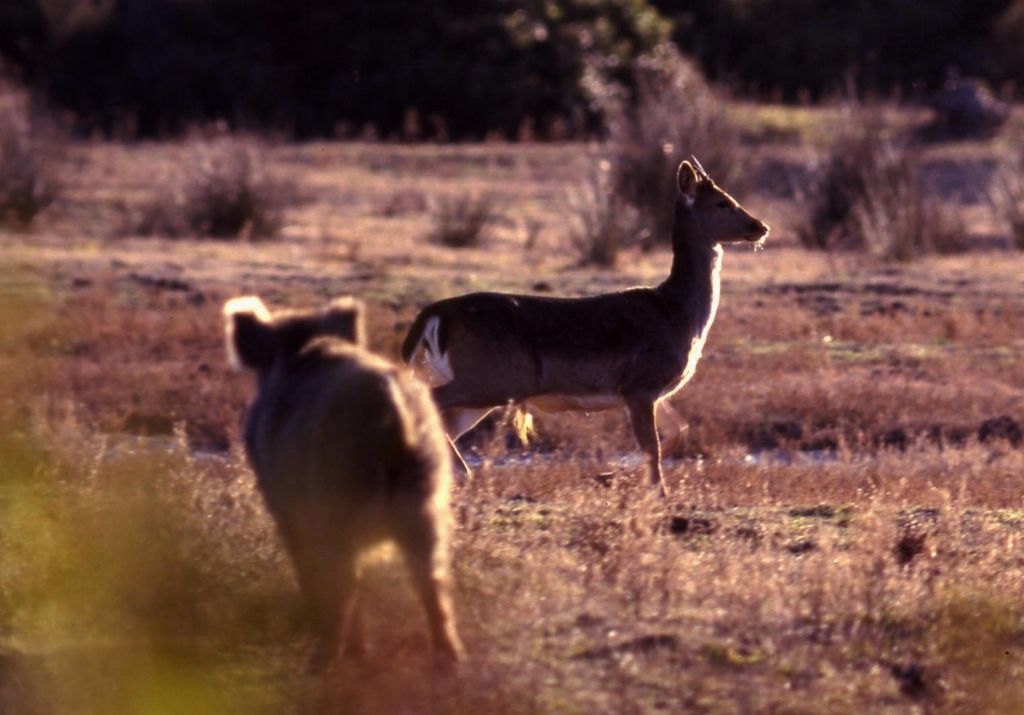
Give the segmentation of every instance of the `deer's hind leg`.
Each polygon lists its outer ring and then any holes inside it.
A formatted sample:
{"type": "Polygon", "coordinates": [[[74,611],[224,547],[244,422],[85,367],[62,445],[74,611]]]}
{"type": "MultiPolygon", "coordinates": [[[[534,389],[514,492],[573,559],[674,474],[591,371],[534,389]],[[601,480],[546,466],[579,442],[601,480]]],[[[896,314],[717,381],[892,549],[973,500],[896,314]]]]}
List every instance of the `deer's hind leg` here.
{"type": "Polygon", "coordinates": [[[687,423],[675,408],[670,404],[669,400],[663,399],[656,404],[657,421],[659,429],[662,454],[671,454],[681,446],[688,427],[687,423]]]}
{"type": "Polygon", "coordinates": [[[662,473],[660,444],[656,424],[656,409],[654,401],[646,397],[630,397],[625,400],[634,434],[640,447],[648,457],[649,472],[652,485],[658,487],[661,497],[667,497],[667,491],[662,473]]]}
{"type": "Polygon", "coordinates": [[[472,390],[457,379],[456,379],[432,389],[432,396],[441,413],[452,455],[456,481],[461,485],[472,479],[472,472],[454,444],[459,437],[470,430],[493,410],[500,400],[490,403],[472,399],[472,390]]]}
{"type": "Polygon", "coordinates": [[[465,408],[451,407],[442,411],[442,418],[453,461],[454,475],[458,484],[463,485],[472,479],[472,472],[455,445],[455,441],[458,437],[467,432],[495,408],[465,408]]]}
{"type": "Polygon", "coordinates": [[[470,408],[452,407],[442,410],[442,416],[446,432],[453,442],[471,429],[495,409],[491,407],[485,408],[470,408]]]}

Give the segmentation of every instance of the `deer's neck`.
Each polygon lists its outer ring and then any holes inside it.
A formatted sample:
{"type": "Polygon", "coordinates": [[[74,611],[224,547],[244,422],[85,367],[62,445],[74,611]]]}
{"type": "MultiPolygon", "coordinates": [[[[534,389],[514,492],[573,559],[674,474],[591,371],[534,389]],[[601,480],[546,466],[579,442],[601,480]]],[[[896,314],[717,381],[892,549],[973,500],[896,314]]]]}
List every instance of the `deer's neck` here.
{"type": "Polygon", "coordinates": [[[673,259],[670,274],[657,290],[677,309],[678,320],[685,322],[694,335],[704,336],[713,320],[718,305],[722,251],[720,246],[710,244],[701,234],[699,222],[690,209],[677,201],[673,231],[673,259]]]}

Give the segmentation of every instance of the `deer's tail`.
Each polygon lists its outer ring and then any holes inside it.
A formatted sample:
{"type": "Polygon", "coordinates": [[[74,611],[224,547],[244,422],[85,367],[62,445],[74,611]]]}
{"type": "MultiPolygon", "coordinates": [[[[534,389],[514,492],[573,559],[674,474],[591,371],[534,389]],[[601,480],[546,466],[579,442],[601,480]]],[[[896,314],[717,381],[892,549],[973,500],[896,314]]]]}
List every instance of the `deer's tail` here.
{"type": "Polygon", "coordinates": [[[434,323],[435,339],[430,347],[436,347],[443,351],[442,337],[440,329],[440,316],[428,307],[420,312],[410,327],[401,347],[401,357],[405,363],[409,363],[418,345],[424,338],[428,323],[433,317],[438,320],[434,323]]]}

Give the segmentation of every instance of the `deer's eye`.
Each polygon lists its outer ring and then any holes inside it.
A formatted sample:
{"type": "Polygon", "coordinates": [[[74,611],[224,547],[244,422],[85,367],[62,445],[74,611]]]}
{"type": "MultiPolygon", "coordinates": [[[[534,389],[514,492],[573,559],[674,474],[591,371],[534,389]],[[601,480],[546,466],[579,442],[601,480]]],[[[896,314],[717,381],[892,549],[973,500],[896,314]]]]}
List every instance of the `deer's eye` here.
{"type": "Polygon", "coordinates": [[[721,200],[716,203],[716,207],[722,209],[729,208],[730,204],[726,201],[725,200],[721,200]]]}

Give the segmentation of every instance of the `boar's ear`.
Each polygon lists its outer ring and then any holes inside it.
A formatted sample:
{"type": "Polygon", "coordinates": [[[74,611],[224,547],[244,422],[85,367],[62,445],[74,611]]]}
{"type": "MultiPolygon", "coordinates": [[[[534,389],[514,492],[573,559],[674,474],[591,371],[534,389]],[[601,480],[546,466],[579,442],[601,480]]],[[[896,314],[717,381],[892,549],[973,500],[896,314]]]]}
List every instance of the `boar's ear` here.
{"type": "Polygon", "coordinates": [[[224,307],[226,342],[229,362],[238,369],[246,368],[256,370],[268,369],[272,365],[278,347],[277,333],[272,324],[269,312],[259,298],[254,296],[244,296],[229,300],[224,307]]]}
{"type": "Polygon", "coordinates": [[[352,297],[347,296],[334,299],[325,311],[321,320],[322,333],[341,338],[361,347],[366,345],[364,318],[364,306],[362,302],[352,297]]]}

